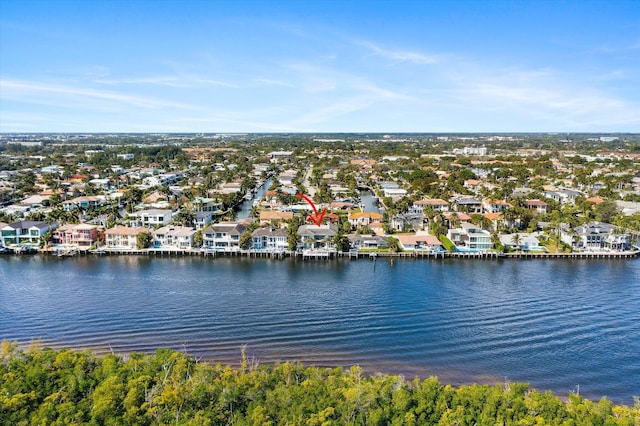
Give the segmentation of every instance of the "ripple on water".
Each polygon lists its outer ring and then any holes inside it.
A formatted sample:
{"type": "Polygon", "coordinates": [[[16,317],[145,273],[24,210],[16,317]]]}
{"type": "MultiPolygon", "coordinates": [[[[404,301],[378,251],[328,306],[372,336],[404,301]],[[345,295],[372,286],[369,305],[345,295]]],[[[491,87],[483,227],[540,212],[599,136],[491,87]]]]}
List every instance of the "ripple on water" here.
{"type": "Polygon", "coordinates": [[[84,257],[67,261],[36,256],[0,258],[0,337],[26,342],[41,337],[47,344],[91,349],[99,352],[153,351],[160,346],[183,350],[195,356],[238,365],[242,345],[259,362],[299,361],[322,366],[361,364],[369,372],[381,371],[422,377],[434,374],[451,383],[525,381],[536,387],[566,394],[580,384],[581,393],[598,399],[602,395],[631,404],[631,396],[640,392],[640,261],[561,261],[553,260],[480,262],[474,261],[361,261],[308,262],[226,258],[208,259],[196,258],[84,257]]]}

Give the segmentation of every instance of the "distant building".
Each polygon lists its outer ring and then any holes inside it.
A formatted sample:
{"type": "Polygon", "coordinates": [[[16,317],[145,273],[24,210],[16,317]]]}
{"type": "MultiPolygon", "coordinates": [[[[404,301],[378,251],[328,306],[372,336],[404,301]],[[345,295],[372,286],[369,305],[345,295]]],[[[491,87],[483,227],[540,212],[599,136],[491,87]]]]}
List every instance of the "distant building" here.
{"type": "Polygon", "coordinates": [[[77,197],[70,200],[64,201],[62,204],[65,211],[71,211],[77,208],[81,209],[86,210],[90,208],[98,208],[103,204],[103,199],[95,196],[80,196],[82,197],[77,197]]]}
{"type": "Polygon", "coordinates": [[[449,210],[449,203],[441,199],[422,199],[424,200],[415,201],[408,211],[411,213],[422,214],[429,208],[435,212],[444,212],[449,210]]]}

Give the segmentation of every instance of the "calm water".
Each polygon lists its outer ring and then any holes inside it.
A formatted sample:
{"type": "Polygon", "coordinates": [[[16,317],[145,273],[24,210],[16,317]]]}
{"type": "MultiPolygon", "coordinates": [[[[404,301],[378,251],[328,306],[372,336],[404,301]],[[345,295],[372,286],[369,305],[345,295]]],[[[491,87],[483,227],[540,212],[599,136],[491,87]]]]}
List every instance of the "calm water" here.
{"type": "Polygon", "coordinates": [[[632,395],[640,395],[640,261],[570,261],[564,260],[500,261],[350,260],[326,262],[225,258],[84,257],[69,259],[35,256],[1,256],[0,261],[0,337],[26,343],[36,337],[51,345],[93,349],[100,352],[150,351],[158,347],[172,347],[200,357],[238,365],[242,345],[247,345],[247,354],[262,363],[291,359],[324,366],[359,364],[368,370],[424,377],[433,374],[450,383],[528,381],[537,388],[565,394],[580,386],[580,393],[595,399],[605,395],[617,402],[632,403],[632,395]]]}

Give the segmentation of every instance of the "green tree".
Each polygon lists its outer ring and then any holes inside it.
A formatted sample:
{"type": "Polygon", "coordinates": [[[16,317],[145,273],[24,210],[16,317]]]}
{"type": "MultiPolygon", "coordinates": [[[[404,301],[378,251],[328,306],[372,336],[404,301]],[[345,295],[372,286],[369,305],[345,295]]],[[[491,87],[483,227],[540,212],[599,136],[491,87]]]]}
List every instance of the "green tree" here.
{"type": "Polygon", "coordinates": [[[153,241],[153,237],[151,233],[149,232],[144,231],[139,233],[138,232],[136,239],[136,248],[139,249],[145,249],[151,246],[151,245],[153,241]]]}

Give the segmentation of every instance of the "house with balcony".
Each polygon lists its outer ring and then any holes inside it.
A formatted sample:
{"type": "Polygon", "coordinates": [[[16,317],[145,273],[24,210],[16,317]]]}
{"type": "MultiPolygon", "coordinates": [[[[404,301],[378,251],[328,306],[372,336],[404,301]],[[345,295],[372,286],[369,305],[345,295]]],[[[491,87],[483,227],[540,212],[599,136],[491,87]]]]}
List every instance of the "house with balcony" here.
{"type": "Polygon", "coordinates": [[[221,222],[208,226],[203,232],[203,248],[207,250],[228,251],[239,251],[239,243],[241,235],[247,230],[247,225],[239,222],[221,222]]]}
{"type": "Polygon", "coordinates": [[[630,250],[632,247],[631,240],[631,236],[627,233],[622,232],[619,228],[614,225],[595,221],[584,225],[576,227],[572,230],[568,228],[564,229],[561,234],[561,240],[572,246],[572,249],[588,251],[615,250],[630,250]]]}
{"type": "Polygon", "coordinates": [[[452,202],[454,210],[460,212],[465,212],[470,214],[479,213],[483,213],[482,201],[475,198],[469,197],[461,197],[457,198],[454,198],[452,202]]]}
{"type": "Polygon", "coordinates": [[[287,232],[286,229],[279,228],[275,229],[268,226],[259,228],[253,231],[252,236],[252,249],[257,250],[280,251],[284,251],[288,250],[287,232]]]}
{"type": "Polygon", "coordinates": [[[502,213],[509,208],[512,207],[511,204],[507,203],[506,201],[487,198],[482,201],[482,205],[483,213],[502,213]]]}
{"type": "Polygon", "coordinates": [[[194,247],[194,236],[197,231],[190,227],[170,225],[166,225],[158,229],[153,232],[153,248],[160,249],[172,249],[187,250],[194,247]]]}
{"type": "Polygon", "coordinates": [[[395,230],[395,231],[404,232],[415,230],[422,230],[425,226],[425,217],[423,214],[407,213],[405,214],[397,214],[392,217],[390,223],[391,228],[395,230]]]}
{"type": "Polygon", "coordinates": [[[53,232],[53,242],[56,244],[75,246],[81,248],[88,248],[98,241],[99,231],[99,226],[85,223],[79,224],[66,224],[59,227],[53,232]]]}
{"type": "Polygon", "coordinates": [[[39,246],[44,235],[48,231],[56,228],[57,224],[40,221],[20,221],[6,225],[0,230],[2,239],[2,246],[21,245],[26,245],[39,246]]]}
{"type": "Polygon", "coordinates": [[[195,214],[195,219],[194,223],[196,230],[199,230],[204,228],[210,223],[213,221],[213,217],[214,213],[207,211],[196,211],[195,214]]]}
{"type": "Polygon", "coordinates": [[[196,212],[207,212],[216,213],[222,209],[222,203],[215,199],[216,198],[195,197],[193,201],[193,207],[196,212]]]}
{"type": "Polygon", "coordinates": [[[300,237],[300,242],[298,246],[299,249],[308,250],[317,250],[321,249],[332,250],[334,249],[333,238],[338,232],[338,227],[330,225],[303,225],[298,228],[298,234],[300,237]]]}
{"type": "Polygon", "coordinates": [[[491,235],[489,232],[469,223],[461,223],[459,228],[449,229],[446,236],[456,245],[456,250],[459,251],[480,252],[492,249],[493,245],[491,241],[491,235]]]}
{"type": "Polygon", "coordinates": [[[431,210],[435,212],[444,212],[449,211],[449,203],[441,199],[422,199],[414,202],[412,206],[409,209],[409,213],[420,214],[424,214],[426,210],[431,210]]]}
{"type": "Polygon", "coordinates": [[[526,200],[524,204],[526,208],[530,211],[534,212],[536,214],[546,214],[548,205],[545,201],[534,199],[536,200],[526,200]]]}
{"type": "Polygon", "coordinates": [[[153,228],[157,226],[163,226],[169,223],[172,219],[173,214],[172,210],[166,209],[149,209],[145,210],[139,210],[129,215],[132,219],[132,225],[137,226],[143,226],[149,228],[153,228]]]}
{"type": "Polygon", "coordinates": [[[137,240],[138,234],[145,232],[149,232],[148,228],[144,227],[126,227],[121,225],[117,225],[105,231],[105,245],[107,249],[116,249],[118,250],[137,249],[137,240]]]}

